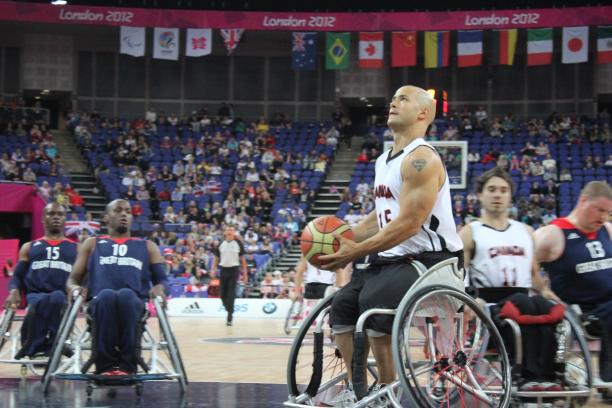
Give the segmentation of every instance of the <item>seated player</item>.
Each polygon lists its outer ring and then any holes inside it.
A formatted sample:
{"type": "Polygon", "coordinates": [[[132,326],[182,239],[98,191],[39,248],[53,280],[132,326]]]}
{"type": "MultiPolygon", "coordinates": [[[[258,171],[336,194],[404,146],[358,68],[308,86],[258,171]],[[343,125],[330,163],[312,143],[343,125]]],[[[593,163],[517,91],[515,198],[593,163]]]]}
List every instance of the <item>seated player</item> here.
{"type": "MultiPolygon", "coordinates": [[[[528,320],[527,315],[545,316],[550,320],[560,321],[563,317],[563,310],[561,306],[554,306],[545,299],[559,300],[545,284],[539,274],[539,267],[534,255],[534,244],[531,227],[508,218],[508,209],[511,204],[513,185],[510,175],[498,166],[479,176],[476,185],[478,198],[482,211],[481,217],[465,226],[460,232],[464,247],[464,257],[472,285],[478,288],[479,297],[490,303],[496,303],[499,307],[492,307],[496,314],[516,320],[520,323],[528,320]],[[527,296],[530,289],[538,291],[542,296],[527,296]],[[514,312],[513,316],[507,315],[510,311],[514,312]]],[[[562,388],[556,381],[554,361],[556,353],[555,327],[549,324],[521,324],[521,328],[524,357],[523,356],[520,389],[527,391],[558,391],[562,388]]],[[[514,335],[501,324],[499,328],[510,356],[514,354],[514,335]]]]}
{"type": "Polygon", "coordinates": [[[140,340],[140,321],[145,311],[145,303],[148,296],[152,297],[159,296],[165,301],[167,286],[166,270],[164,261],[157,246],[151,241],[131,237],[132,212],[129,202],[118,198],[107,205],[104,217],[109,231],[109,236],[93,237],[85,241],[80,249],[68,282],[68,290],[80,289],[90,301],[88,311],[93,323],[92,361],[96,366],[95,374],[116,375],[136,374],[137,370],[138,356],[137,350],[140,340]],[[79,288],[86,278],[87,284],[87,291],[79,288]]]}
{"type": "Polygon", "coordinates": [[[64,289],[77,254],[77,244],[65,238],[64,234],[66,215],[66,209],[57,203],[50,203],[43,209],[43,223],[45,234],[42,238],[24,244],[20,249],[18,262],[9,285],[10,293],[5,302],[5,308],[17,309],[21,302],[21,293],[25,293],[28,306],[28,312],[21,329],[22,348],[15,354],[16,359],[46,355],[50,352],[55,334],[58,330],[67,301],[64,289]]]}
{"type": "Polygon", "coordinates": [[[612,225],[608,220],[612,208],[612,188],[604,181],[591,181],[582,189],[576,206],[568,216],[554,220],[550,225],[540,228],[535,232],[536,254],[550,278],[552,288],[564,302],[580,305],[583,313],[597,317],[601,326],[601,352],[599,356],[599,374],[601,379],[608,382],[612,380],[612,225]]]}

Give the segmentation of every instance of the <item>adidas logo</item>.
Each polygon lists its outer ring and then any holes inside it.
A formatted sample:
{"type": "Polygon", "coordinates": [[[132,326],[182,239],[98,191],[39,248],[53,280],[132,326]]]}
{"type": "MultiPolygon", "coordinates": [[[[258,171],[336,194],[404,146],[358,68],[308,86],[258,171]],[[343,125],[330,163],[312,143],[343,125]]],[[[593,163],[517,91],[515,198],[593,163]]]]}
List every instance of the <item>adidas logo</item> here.
{"type": "Polygon", "coordinates": [[[578,239],[581,237],[576,233],[573,232],[569,234],[567,239],[569,240],[570,239],[578,239]]]}
{"type": "Polygon", "coordinates": [[[32,245],[35,246],[41,245],[41,242],[40,241],[37,241],[32,245]]]}
{"type": "Polygon", "coordinates": [[[109,241],[105,240],[100,240],[99,243],[106,243],[109,241]]]}
{"type": "Polygon", "coordinates": [[[198,302],[196,301],[193,302],[193,303],[185,307],[182,311],[184,313],[199,314],[203,314],[204,312],[200,307],[198,302]]]}

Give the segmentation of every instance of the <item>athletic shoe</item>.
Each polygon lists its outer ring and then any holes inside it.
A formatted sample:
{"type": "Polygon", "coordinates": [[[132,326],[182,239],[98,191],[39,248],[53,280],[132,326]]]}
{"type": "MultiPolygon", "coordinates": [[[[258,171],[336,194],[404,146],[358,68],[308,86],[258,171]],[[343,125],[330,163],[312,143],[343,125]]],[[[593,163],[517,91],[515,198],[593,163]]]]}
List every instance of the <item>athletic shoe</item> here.
{"type": "Polygon", "coordinates": [[[532,381],[530,381],[523,384],[519,387],[519,391],[533,391],[531,392],[540,391],[545,391],[545,389],[543,385],[543,383],[532,381]]]}
{"type": "Polygon", "coordinates": [[[563,389],[564,388],[560,385],[562,384],[551,382],[542,382],[541,385],[543,387],[544,391],[562,391],[563,389]]]}
{"type": "MultiPolygon", "coordinates": [[[[385,408],[392,407],[391,403],[386,393],[379,397],[375,400],[368,404],[367,408],[385,408]]],[[[368,395],[373,395],[383,391],[387,384],[375,384],[371,389],[368,395]]]]}
{"type": "Polygon", "coordinates": [[[334,407],[339,408],[348,408],[353,406],[357,401],[356,395],[350,385],[338,394],[333,397],[330,401],[321,402],[322,406],[334,407]]]}

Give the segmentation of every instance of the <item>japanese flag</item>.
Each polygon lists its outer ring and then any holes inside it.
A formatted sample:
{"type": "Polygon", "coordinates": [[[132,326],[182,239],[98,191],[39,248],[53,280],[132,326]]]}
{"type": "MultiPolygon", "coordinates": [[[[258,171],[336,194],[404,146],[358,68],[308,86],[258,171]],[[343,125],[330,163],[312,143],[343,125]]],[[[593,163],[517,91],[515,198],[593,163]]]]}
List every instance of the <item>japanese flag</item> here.
{"type": "Polygon", "coordinates": [[[563,27],[563,40],[562,59],[562,63],[566,64],[571,63],[578,63],[587,62],[588,58],[588,29],[587,25],[582,27],[563,27]]]}
{"type": "Polygon", "coordinates": [[[187,29],[186,50],[186,56],[193,57],[198,57],[207,55],[211,54],[212,48],[212,29],[187,29]]]}

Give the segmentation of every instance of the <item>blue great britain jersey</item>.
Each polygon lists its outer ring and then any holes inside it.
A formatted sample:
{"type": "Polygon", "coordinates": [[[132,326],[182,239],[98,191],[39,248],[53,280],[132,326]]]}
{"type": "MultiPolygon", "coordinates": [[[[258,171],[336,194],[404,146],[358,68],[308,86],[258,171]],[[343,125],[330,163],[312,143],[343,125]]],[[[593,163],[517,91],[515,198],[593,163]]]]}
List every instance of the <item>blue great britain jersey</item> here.
{"type": "Polygon", "coordinates": [[[107,236],[96,237],[95,247],[89,258],[88,265],[88,281],[89,297],[95,297],[102,289],[110,289],[117,290],[125,288],[133,289],[142,299],[146,298],[151,287],[151,275],[149,265],[149,254],[147,248],[147,241],[139,238],[111,238],[107,236]]]}
{"type": "Polygon", "coordinates": [[[29,265],[27,270],[24,276],[13,276],[10,286],[12,288],[18,287],[28,293],[48,293],[58,290],[65,290],[67,280],[71,271],[77,255],[77,243],[69,239],[55,240],[51,240],[44,238],[40,238],[30,243],[30,248],[28,253],[29,265]]]}
{"type": "Polygon", "coordinates": [[[595,233],[588,234],[578,229],[567,218],[558,218],[551,223],[561,229],[565,238],[565,247],[561,256],[553,262],[541,263],[549,275],[552,289],[563,301],[574,304],[578,304],[589,309],[612,299],[612,242],[608,231],[604,226],[595,233]]]}

